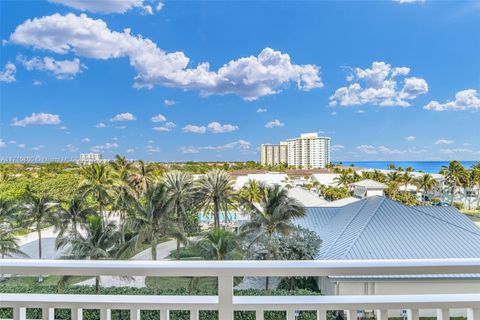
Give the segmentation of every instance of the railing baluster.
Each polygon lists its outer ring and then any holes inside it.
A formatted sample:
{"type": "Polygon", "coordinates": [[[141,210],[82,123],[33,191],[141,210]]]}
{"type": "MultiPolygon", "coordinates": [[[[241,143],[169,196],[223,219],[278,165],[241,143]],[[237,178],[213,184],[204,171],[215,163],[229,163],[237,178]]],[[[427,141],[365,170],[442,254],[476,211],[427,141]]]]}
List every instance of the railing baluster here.
{"type": "Polygon", "coordinates": [[[449,320],[450,318],[449,309],[437,309],[437,320],[449,320]]]}
{"type": "Polygon", "coordinates": [[[130,320],[140,320],[141,316],[140,315],[140,310],[135,308],[131,308],[133,309],[130,309],[130,320]]]}
{"type": "Polygon", "coordinates": [[[71,308],[71,320],[83,320],[83,309],[81,308],[71,308]]]}
{"type": "Polygon", "coordinates": [[[419,320],[419,310],[417,309],[409,309],[407,313],[407,319],[410,320],[419,320]]]}
{"type": "Polygon", "coordinates": [[[219,309],[218,311],[219,319],[224,320],[233,320],[233,276],[218,276],[218,283],[219,309]]]}
{"type": "Polygon", "coordinates": [[[14,307],[13,310],[13,319],[16,320],[26,320],[26,308],[22,307],[14,307]]]}
{"type": "MultiPolygon", "coordinates": [[[[388,320],[388,310],[383,309],[380,309],[376,310],[376,320],[388,320]]],[[[449,319],[445,319],[443,320],[447,320],[449,319]]],[[[441,319],[436,319],[439,320],[441,319]]]]}
{"type": "Polygon", "coordinates": [[[326,320],[327,318],[327,311],[325,310],[317,310],[317,320],[326,320]]]}
{"type": "Polygon", "coordinates": [[[190,320],[199,320],[199,311],[194,309],[192,310],[190,310],[190,320]]]}
{"type": "Polygon", "coordinates": [[[100,319],[103,320],[111,320],[111,309],[103,308],[101,309],[100,310],[100,319]]]}
{"type": "Polygon", "coordinates": [[[355,312],[356,311],[350,310],[344,310],[345,315],[346,319],[347,320],[354,320],[356,319],[355,312]]]}
{"type": "Polygon", "coordinates": [[[474,309],[471,308],[467,310],[467,320],[480,320],[480,309],[474,308],[476,309],[474,309]]]}
{"type": "Polygon", "coordinates": [[[161,309],[160,312],[160,320],[169,320],[170,318],[170,313],[168,309],[161,309]]]}
{"type": "Polygon", "coordinates": [[[44,307],[42,309],[42,320],[54,320],[54,313],[55,309],[54,308],[44,307]]]}
{"type": "Polygon", "coordinates": [[[287,320],[295,320],[295,310],[293,309],[289,309],[291,310],[287,310],[287,320]]]}
{"type": "Polygon", "coordinates": [[[256,317],[255,316],[256,320],[264,320],[264,310],[257,310],[255,311],[256,317]]]}

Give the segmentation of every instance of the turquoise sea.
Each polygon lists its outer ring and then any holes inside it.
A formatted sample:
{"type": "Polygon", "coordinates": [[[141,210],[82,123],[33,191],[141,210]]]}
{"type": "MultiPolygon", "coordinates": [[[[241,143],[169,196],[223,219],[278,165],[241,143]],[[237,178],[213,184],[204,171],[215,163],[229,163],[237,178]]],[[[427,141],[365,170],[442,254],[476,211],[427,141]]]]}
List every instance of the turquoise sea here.
{"type": "MultiPolygon", "coordinates": [[[[351,166],[352,164],[356,167],[364,168],[383,169],[388,169],[388,164],[393,164],[397,167],[403,167],[401,168],[413,167],[416,171],[420,171],[428,173],[438,173],[443,165],[448,167],[449,161],[353,161],[338,161],[332,163],[337,164],[342,164],[345,166],[351,166]]],[[[475,161],[460,161],[465,168],[469,168],[480,160],[475,161]]]]}

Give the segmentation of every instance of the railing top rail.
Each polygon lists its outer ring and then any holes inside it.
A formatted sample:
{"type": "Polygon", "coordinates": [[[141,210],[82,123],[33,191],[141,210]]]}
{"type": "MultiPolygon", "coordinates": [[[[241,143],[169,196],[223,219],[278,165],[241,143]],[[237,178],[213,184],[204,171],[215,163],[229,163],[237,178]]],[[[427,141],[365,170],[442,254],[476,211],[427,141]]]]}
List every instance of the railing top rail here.
{"type": "Polygon", "coordinates": [[[470,259],[433,259],[411,260],[337,260],[288,261],[152,261],[98,260],[68,260],[6,259],[0,260],[0,273],[6,274],[25,275],[45,274],[54,275],[110,275],[133,276],[137,275],[150,276],[209,276],[213,277],[222,276],[309,276],[382,275],[467,274],[480,274],[480,257],[470,259]]]}

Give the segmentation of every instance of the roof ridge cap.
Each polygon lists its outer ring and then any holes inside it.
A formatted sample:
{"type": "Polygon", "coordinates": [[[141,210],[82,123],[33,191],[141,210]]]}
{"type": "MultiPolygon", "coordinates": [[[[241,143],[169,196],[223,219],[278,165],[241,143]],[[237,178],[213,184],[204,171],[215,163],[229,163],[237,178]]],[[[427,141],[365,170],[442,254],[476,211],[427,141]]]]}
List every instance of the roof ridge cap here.
{"type": "MultiPolygon", "coordinates": [[[[367,202],[367,198],[365,198],[362,204],[352,216],[348,222],[348,223],[345,224],[341,231],[329,247],[327,251],[323,254],[324,256],[330,252],[335,243],[337,243],[338,239],[344,234],[347,228],[351,223],[354,219],[359,213],[366,204],[367,202]]],[[[340,211],[346,207],[350,205],[349,203],[348,205],[341,207],[340,211]]]]}
{"type": "Polygon", "coordinates": [[[441,221],[450,225],[476,235],[480,235],[480,231],[478,232],[474,232],[463,227],[453,223],[445,219],[443,219],[432,214],[428,213],[416,208],[415,206],[411,206],[409,207],[416,211],[433,218],[437,220],[441,221]]]}
{"type": "Polygon", "coordinates": [[[347,249],[342,257],[343,260],[352,248],[354,245],[358,240],[361,235],[365,231],[366,227],[376,214],[377,211],[386,198],[384,197],[380,197],[380,201],[372,212],[370,216],[364,224],[361,229],[360,232],[358,232],[354,239],[348,247],[348,249],[347,249]]]}

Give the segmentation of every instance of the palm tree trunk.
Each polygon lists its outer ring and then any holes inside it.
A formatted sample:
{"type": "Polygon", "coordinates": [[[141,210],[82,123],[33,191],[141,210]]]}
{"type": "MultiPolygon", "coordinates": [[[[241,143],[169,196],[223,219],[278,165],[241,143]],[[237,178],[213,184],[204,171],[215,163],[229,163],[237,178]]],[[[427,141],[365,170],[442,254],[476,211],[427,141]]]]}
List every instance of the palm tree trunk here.
{"type": "MultiPolygon", "coordinates": [[[[42,259],[42,242],[41,231],[41,227],[40,223],[37,223],[38,242],[38,244],[39,259],[42,259]]],[[[43,276],[41,275],[39,275],[38,281],[39,283],[43,282],[43,276]]]]}
{"type": "Polygon", "coordinates": [[[220,227],[219,214],[219,209],[218,200],[215,199],[214,202],[214,226],[215,228],[219,228],[220,227]]]}
{"type": "MultiPolygon", "coordinates": [[[[179,204],[177,204],[177,208],[176,213],[177,223],[179,227],[179,229],[183,234],[183,223],[181,223],[181,219],[180,215],[178,211],[178,208],[179,204]]],[[[179,260],[180,260],[180,252],[181,248],[180,241],[181,240],[177,239],[177,244],[176,259],[179,260]]]]}
{"type": "Polygon", "coordinates": [[[96,276],[95,279],[95,290],[96,294],[99,294],[100,282],[100,276],[96,276]]]}
{"type": "Polygon", "coordinates": [[[156,261],[157,259],[157,243],[156,239],[152,238],[151,243],[151,256],[153,261],[156,261]]]}
{"type": "MultiPolygon", "coordinates": [[[[0,282],[3,282],[4,280],[4,274],[2,273],[0,273],[0,282]]],[[[3,261],[4,257],[4,253],[1,254],[1,258],[3,261]]]]}

